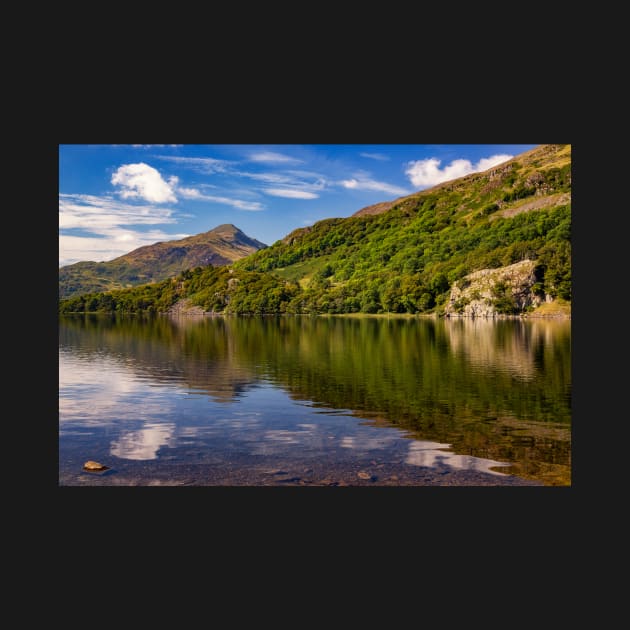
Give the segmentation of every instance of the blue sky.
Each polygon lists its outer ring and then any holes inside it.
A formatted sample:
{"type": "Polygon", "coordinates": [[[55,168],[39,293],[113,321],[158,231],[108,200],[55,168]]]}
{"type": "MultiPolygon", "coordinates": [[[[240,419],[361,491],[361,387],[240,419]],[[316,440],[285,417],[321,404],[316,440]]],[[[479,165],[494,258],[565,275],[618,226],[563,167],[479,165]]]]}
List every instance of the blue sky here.
{"type": "Polygon", "coordinates": [[[501,144],[389,145],[245,145],[202,145],[182,144],[102,145],[59,145],[59,266],[83,260],[105,261],[158,241],[174,240],[207,231],[223,223],[232,223],[248,235],[270,245],[293,230],[329,217],[347,217],[365,206],[394,199],[473,172],[481,171],[537,146],[501,144]]]}

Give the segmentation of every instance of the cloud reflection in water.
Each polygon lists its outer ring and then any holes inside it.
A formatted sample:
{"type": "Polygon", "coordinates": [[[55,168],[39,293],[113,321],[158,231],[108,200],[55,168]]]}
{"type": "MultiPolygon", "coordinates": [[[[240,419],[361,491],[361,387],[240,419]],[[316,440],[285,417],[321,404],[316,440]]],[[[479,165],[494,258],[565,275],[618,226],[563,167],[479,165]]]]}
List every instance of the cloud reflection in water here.
{"type": "Polygon", "coordinates": [[[114,358],[91,355],[87,358],[74,356],[66,352],[60,352],[59,371],[59,412],[60,432],[72,424],[102,426],[114,424],[121,418],[139,420],[168,413],[174,408],[173,394],[172,389],[165,386],[148,385],[129,367],[114,358]]]}
{"type": "Polygon", "coordinates": [[[490,469],[491,467],[508,466],[507,464],[488,459],[464,455],[460,455],[443,450],[449,448],[451,445],[436,442],[420,441],[414,441],[409,444],[407,457],[404,461],[408,464],[423,467],[438,467],[447,466],[458,469],[487,473],[497,475],[504,474],[490,469]]]}
{"type": "Polygon", "coordinates": [[[345,436],[340,439],[340,447],[361,451],[367,451],[386,448],[391,445],[400,440],[400,435],[396,432],[395,434],[374,436],[357,434],[353,436],[345,436]]]}
{"type": "Polygon", "coordinates": [[[175,425],[171,423],[147,423],[141,429],[123,432],[118,439],[111,443],[110,453],[115,456],[125,459],[136,460],[147,460],[156,459],[158,450],[163,446],[174,446],[175,439],[174,437],[175,425]]]}

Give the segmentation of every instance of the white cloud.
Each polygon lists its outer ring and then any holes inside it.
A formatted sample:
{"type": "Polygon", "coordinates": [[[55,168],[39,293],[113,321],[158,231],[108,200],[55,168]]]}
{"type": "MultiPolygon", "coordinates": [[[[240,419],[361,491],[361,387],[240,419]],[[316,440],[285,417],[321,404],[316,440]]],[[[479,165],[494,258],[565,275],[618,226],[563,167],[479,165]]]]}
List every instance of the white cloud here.
{"type": "Polygon", "coordinates": [[[380,153],[374,153],[362,152],[359,154],[362,158],[363,157],[379,161],[388,161],[391,159],[390,156],[380,153]]]}
{"type": "Polygon", "coordinates": [[[209,201],[229,205],[241,210],[254,211],[260,211],[264,210],[263,203],[248,201],[220,196],[203,194],[197,188],[177,187],[177,193],[183,198],[202,201],[209,201]]]}
{"type": "Polygon", "coordinates": [[[296,186],[300,185],[308,187],[313,190],[321,190],[325,188],[327,184],[327,181],[325,177],[319,173],[311,171],[297,170],[287,170],[286,173],[290,176],[294,178],[294,182],[296,186]]]}
{"type": "Polygon", "coordinates": [[[189,167],[194,171],[206,174],[220,173],[224,173],[229,171],[231,167],[236,162],[206,157],[202,158],[190,157],[168,156],[159,155],[155,158],[189,167]]]}
{"type": "Polygon", "coordinates": [[[163,147],[180,147],[184,145],[178,144],[132,144],[131,146],[135,148],[142,148],[163,147]]]}
{"type": "Polygon", "coordinates": [[[261,173],[239,172],[238,175],[268,184],[270,187],[261,189],[263,193],[274,196],[297,199],[315,199],[320,196],[316,193],[322,190],[326,187],[327,183],[324,177],[319,174],[308,171],[290,170],[280,172],[265,172],[261,173]]]}
{"type": "Polygon", "coordinates": [[[515,156],[505,154],[497,154],[488,158],[484,158],[480,159],[475,168],[475,172],[479,171],[484,171],[510,159],[515,156]]]}
{"type": "Polygon", "coordinates": [[[409,177],[410,181],[416,186],[428,186],[452,179],[460,177],[473,172],[473,168],[472,164],[469,160],[459,159],[453,161],[442,169],[440,169],[441,160],[434,158],[430,158],[422,160],[414,161],[410,162],[405,172],[409,177]]]}
{"type": "Polygon", "coordinates": [[[147,205],[134,205],[125,203],[112,198],[78,194],[63,194],[59,196],[59,229],[82,228],[95,232],[100,229],[105,229],[122,225],[141,225],[176,223],[172,209],[147,205]]]}
{"type": "Polygon", "coordinates": [[[505,154],[497,154],[486,158],[482,158],[474,166],[470,160],[464,159],[458,159],[454,160],[444,168],[440,168],[441,160],[437,158],[431,158],[409,162],[408,167],[405,171],[413,185],[420,188],[437,185],[442,182],[458,178],[476,172],[480,172],[510,159],[514,156],[505,154]]]}
{"type": "Polygon", "coordinates": [[[384,182],[380,182],[363,176],[359,176],[348,180],[343,180],[339,183],[344,187],[348,189],[367,191],[382,192],[394,195],[401,195],[408,194],[409,191],[400,187],[384,182]]]}
{"type": "Polygon", "coordinates": [[[135,250],[139,247],[165,241],[181,239],[191,235],[185,233],[177,234],[169,234],[159,230],[151,230],[147,232],[140,232],[129,230],[112,228],[107,230],[102,230],[102,236],[77,236],[65,234],[59,234],[59,267],[82,261],[108,261],[135,250]]]}
{"type": "Polygon", "coordinates": [[[268,188],[263,190],[266,194],[274,196],[289,198],[300,199],[315,199],[319,197],[318,194],[301,190],[280,188],[268,188]]]}
{"type": "Polygon", "coordinates": [[[90,260],[98,262],[110,260],[131,250],[121,251],[121,248],[114,249],[111,239],[103,238],[71,236],[65,235],[59,235],[59,265],[60,267],[76,263],[77,262],[90,260]]]}
{"type": "Polygon", "coordinates": [[[283,172],[252,173],[248,172],[241,172],[235,173],[241,176],[271,184],[278,184],[287,186],[298,187],[314,190],[322,190],[326,184],[325,178],[319,174],[307,171],[301,171],[287,170],[283,172]]]}
{"type": "Polygon", "coordinates": [[[206,196],[205,198],[211,201],[224,204],[229,205],[241,210],[250,211],[260,211],[264,210],[263,204],[259,202],[253,202],[217,196],[206,196]]]}
{"type": "Polygon", "coordinates": [[[120,166],[112,176],[111,183],[122,187],[119,193],[122,198],[139,198],[151,202],[157,203],[178,202],[173,190],[179,179],[174,176],[165,181],[158,170],[142,162],[120,166]]]}
{"type": "Polygon", "coordinates": [[[249,159],[254,162],[275,163],[302,163],[303,161],[299,159],[276,152],[266,151],[260,152],[249,154],[249,159]]]}
{"type": "Polygon", "coordinates": [[[180,196],[187,199],[202,199],[205,197],[197,188],[178,187],[177,191],[180,196]]]}
{"type": "Polygon", "coordinates": [[[291,184],[295,182],[295,178],[281,173],[260,173],[238,172],[237,174],[241,176],[271,184],[291,184]]]}
{"type": "Polygon", "coordinates": [[[84,260],[101,261],[110,260],[144,245],[148,245],[160,241],[180,239],[190,235],[186,234],[169,234],[157,229],[140,232],[128,226],[171,224],[176,223],[172,209],[145,205],[132,205],[112,198],[87,195],[60,194],[59,203],[59,265],[65,265],[84,260]],[[82,230],[88,234],[68,234],[66,230],[82,230]]]}

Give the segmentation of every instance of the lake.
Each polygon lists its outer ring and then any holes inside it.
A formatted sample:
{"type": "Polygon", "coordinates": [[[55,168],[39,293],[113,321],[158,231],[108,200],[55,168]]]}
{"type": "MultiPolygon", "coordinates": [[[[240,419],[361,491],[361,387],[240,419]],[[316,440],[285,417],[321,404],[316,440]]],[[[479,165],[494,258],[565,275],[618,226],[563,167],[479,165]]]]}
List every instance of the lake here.
{"type": "Polygon", "coordinates": [[[506,320],[312,316],[171,318],[167,316],[123,317],[90,315],[59,318],[59,486],[199,485],[204,486],[284,486],[571,485],[571,320],[515,319],[506,320]],[[85,472],[82,465],[92,459],[110,468],[103,472],[85,472]]]}

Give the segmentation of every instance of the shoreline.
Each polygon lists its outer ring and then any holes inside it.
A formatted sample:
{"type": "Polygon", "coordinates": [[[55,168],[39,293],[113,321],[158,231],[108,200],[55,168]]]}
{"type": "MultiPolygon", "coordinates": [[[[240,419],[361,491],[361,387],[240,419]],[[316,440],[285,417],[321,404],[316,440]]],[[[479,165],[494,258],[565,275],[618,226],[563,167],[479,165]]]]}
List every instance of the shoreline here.
{"type": "Polygon", "coordinates": [[[503,486],[552,487],[540,481],[509,474],[494,474],[480,471],[456,469],[446,466],[432,468],[398,465],[376,466],[365,465],[352,467],[344,466],[321,467],[311,462],[289,465],[285,462],[270,462],[260,467],[253,466],[233,467],[229,470],[206,464],[198,465],[180,464],[166,467],[161,463],[146,464],[139,469],[132,470],[124,463],[100,474],[91,473],[64,467],[59,470],[58,486],[185,486],[208,487],[281,487],[285,486],[344,487],[432,487],[439,486],[462,487],[494,487],[503,486]]]}
{"type": "Polygon", "coordinates": [[[126,316],[161,316],[194,318],[215,317],[331,317],[377,319],[420,319],[463,320],[484,320],[488,321],[503,320],[572,320],[571,313],[549,313],[541,314],[529,313],[514,315],[499,314],[491,316],[474,316],[455,314],[417,313],[280,313],[229,313],[209,311],[198,311],[194,309],[189,310],[165,311],[152,313],[144,312],[130,312],[126,313],[108,312],[80,312],[58,313],[58,317],[73,316],[126,316]]]}

